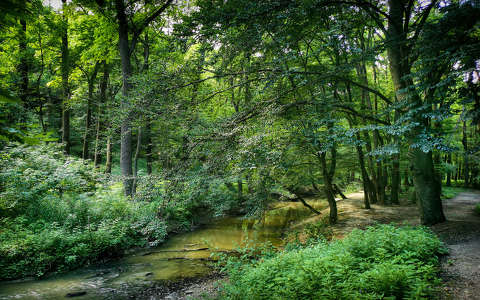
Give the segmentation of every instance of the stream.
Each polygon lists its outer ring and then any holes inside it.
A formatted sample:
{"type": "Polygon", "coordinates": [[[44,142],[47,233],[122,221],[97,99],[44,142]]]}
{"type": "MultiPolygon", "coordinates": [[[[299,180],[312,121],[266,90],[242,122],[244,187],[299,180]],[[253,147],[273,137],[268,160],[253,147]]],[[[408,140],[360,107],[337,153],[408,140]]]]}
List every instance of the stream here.
{"type": "Polygon", "coordinates": [[[69,294],[77,299],[101,299],[110,298],[117,299],[128,298],[128,293],[121,293],[132,287],[146,287],[166,281],[170,282],[183,279],[203,276],[212,271],[208,259],[212,251],[219,250],[230,250],[243,245],[246,240],[259,244],[269,241],[275,246],[281,246],[282,242],[281,237],[285,229],[290,223],[310,215],[309,211],[298,203],[281,206],[268,212],[263,221],[257,221],[246,219],[229,217],[218,220],[191,232],[184,233],[171,236],[165,243],[155,248],[143,249],[118,260],[103,264],[95,265],[64,273],[52,275],[44,279],[0,282],[0,299],[63,299],[69,294]]]}

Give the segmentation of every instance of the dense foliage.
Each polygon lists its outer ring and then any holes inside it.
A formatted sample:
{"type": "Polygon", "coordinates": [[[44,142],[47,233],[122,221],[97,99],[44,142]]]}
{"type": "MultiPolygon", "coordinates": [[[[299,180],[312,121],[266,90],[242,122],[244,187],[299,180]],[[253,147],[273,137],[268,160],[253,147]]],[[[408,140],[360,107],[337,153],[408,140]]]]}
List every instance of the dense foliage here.
{"type": "Polygon", "coordinates": [[[223,287],[222,299],[426,299],[434,296],[440,255],[445,253],[445,249],[440,241],[426,228],[401,227],[397,228],[391,225],[380,225],[363,230],[355,230],[345,239],[328,243],[323,241],[300,249],[292,247],[273,256],[255,261],[249,264],[244,261],[239,264],[237,259],[231,259],[227,266],[230,281],[223,287]]]}
{"type": "MultiPolygon", "coordinates": [[[[187,230],[197,223],[230,213],[260,218],[274,201],[300,201],[307,207],[306,196],[324,197],[329,203],[329,225],[338,222],[336,197],[353,185],[364,192],[364,206],[400,204],[402,195],[408,194],[409,202],[417,202],[422,224],[434,224],[446,221],[442,206],[442,186],[480,187],[480,8],[477,1],[363,0],[340,1],[320,0],[194,0],[184,1],[162,0],[9,0],[0,2],[0,215],[0,278],[14,278],[67,269],[120,254],[129,247],[159,244],[169,233],[187,230]]],[[[455,194],[448,188],[443,193],[445,199],[455,194]]],[[[324,229],[311,225],[310,231],[319,232],[324,229]]]]}
{"type": "Polygon", "coordinates": [[[129,248],[144,246],[154,246],[164,241],[168,233],[190,229],[194,222],[192,214],[196,207],[187,200],[164,203],[162,196],[140,188],[138,197],[133,201],[126,198],[123,194],[121,185],[113,181],[103,174],[96,172],[91,164],[86,164],[80,159],[64,156],[57,146],[28,147],[14,146],[1,153],[0,190],[1,207],[0,224],[0,279],[11,279],[29,276],[40,276],[52,271],[63,271],[121,255],[129,248]]]}

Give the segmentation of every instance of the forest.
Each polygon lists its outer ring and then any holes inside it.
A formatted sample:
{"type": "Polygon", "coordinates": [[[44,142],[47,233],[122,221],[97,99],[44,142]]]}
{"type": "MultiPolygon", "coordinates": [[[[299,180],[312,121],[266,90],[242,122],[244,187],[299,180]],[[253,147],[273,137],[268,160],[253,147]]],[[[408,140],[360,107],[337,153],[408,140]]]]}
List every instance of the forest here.
{"type": "Polygon", "coordinates": [[[480,230],[480,159],[480,1],[474,0],[1,0],[0,5],[0,299],[56,299],[66,297],[85,299],[316,299],[474,299],[480,295],[480,276],[467,266],[480,265],[480,230]]]}

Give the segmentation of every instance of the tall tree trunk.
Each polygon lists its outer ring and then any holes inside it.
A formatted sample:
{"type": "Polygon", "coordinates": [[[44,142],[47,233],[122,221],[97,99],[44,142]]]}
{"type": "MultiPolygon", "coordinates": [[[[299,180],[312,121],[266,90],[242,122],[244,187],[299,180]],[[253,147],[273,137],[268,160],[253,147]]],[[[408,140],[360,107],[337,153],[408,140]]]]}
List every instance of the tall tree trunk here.
{"type": "Polygon", "coordinates": [[[336,160],[336,156],[335,149],[330,150],[332,154],[332,159],[330,171],[329,171],[326,160],[326,153],[324,152],[319,154],[318,156],[322,168],[322,172],[324,181],[324,189],[325,195],[329,204],[330,212],[329,217],[329,221],[331,225],[337,223],[338,218],[337,207],[334,192],[332,179],[334,174],[332,174],[332,170],[335,171],[336,160]]]}
{"type": "Polygon", "coordinates": [[[68,80],[69,74],[69,60],[68,37],[68,19],[66,13],[66,0],[62,0],[63,13],[62,32],[62,43],[61,52],[62,62],[61,66],[62,84],[63,93],[62,112],[62,142],[64,146],[64,152],[69,155],[71,146],[70,141],[70,108],[68,107],[69,93],[69,84],[68,80]]]}
{"type": "Polygon", "coordinates": [[[131,59],[131,50],[129,46],[128,26],[128,22],[125,10],[125,6],[123,0],[115,0],[115,7],[117,15],[119,40],[119,47],[122,69],[122,101],[121,106],[124,111],[123,112],[126,116],[122,119],[121,128],[120,155],[120,164],[124,187],[124,192],[126,196],[133,196],[132,159],[132,140],[131,123],[129,102],[128,97],[131,86],[129,81],[132,71],[130,57],[131,59]]]}
{"type": "MultiPolygon", "coordinates": [[[[28,104],[27,100],[29,83],[29,78],[28,76],[29,68],[27,56],[27,47],[26,26],[26,22],[24,19],[20,19],[19,41],[19,45],[20,63],[18,67],[18,70],[21,78],[19,88],[19,97],[24,107],[28,109],[28,104]]],[[[23,122],[27,121],[25,119],[24,112],[22,112],[22,116],[19,117],[23,122]]]]}
{"type": "Polygon", "coordinates": [[[364,191],[364,203],[365,209],[370,209],[370,194],[371,196],[370,190],[373,190],[370,181],[365,165],[363,150],[361,146],[357,146],[357,153],[358,155],[362,178],[364,191]]]}
{"type": "MultiPolygon", "coordinates": [[[[369,202],[376,203],[377,201],[376,187],[377,183],[374,165],[372,155],[367,158],[368,165],[372,179],[371,180],[368,172],[363,161],[362,162],[365,168],[362,172],[362,177],[364,177],[364,187],[368,188],[363,192],[368,193],[368,200],[365,196],[365,200],[369,202]]],[[[364,59],[357,66],[357,73],[360,80],[367,87],[369,84],[367,76],[366,65],[364,59]]],[[[373,111],[373,109],[369,92],[364,89],[361,90],[362,95],[361,108],[363,110],[368,109],[373,111]]],[[[372,149],[370,134],[365,131],[364,134],[364,139],[366,151],[371,153],[372,149]]],[[[361,46],[365,51],[364,39],[362,34],[360,37],[361,46]]],[[[363,150],[361,150],[362,154],[361,155],[364,162],[365,159],[363,154],[363,150]]],[[[371,204],[368,203],[368,205],[364,205],[369,208],[371,204]]],[[[367,125],[367,122],[364,121],[363,124],[367,125]]],[[[359,141],[361,139],[358,137],[359,141]]],[[[358,153],[358,146],[357,151],[358,153]]]]}
{"type": "Polygon", "coordinates": [[[238,195],[238,199],[242,199],[243,197],[243,181],[242,179],[238,179],[237,182],[238,195]]]}
{"type": "Polygon", "coordinates": [[[95,145],[94,162],[94,166],[97,167],[100,165],[101,159],[101,155],[100,144],[101,146],[102,133],[104,129],[104,121],[105,105],[107,101],[107,88],[109,77],[109,68],[106,62],[107,61],[103,61],[103,75],[100,84],[99,99],[97,103],[97,108],[96,131],[95,145]]]}
{"type": "Polygon", "coordinates": [[[464,186],[467,187],[470,185],[469,179],[470,167],[468,153],[468,143],[467,126],[467,122],[463,120],[463,127],[462,132],[463,134],[462,138],[462,142],[464,150],[464,167],[463,171],[464,179],[464,186]]]}
{"type": "MultiPolygon", "coordinates": [[[[401,100],[408,100],[413,106],[412,110],[422,107],[422,101],[414,91],[407,99],[405,92],[413,83],[408,76],[410,73],[409,50],[407,43],[408,33],[403,31],[409,27],[404,24],[404,16],[413,13],[406,10],[406,3],[401,0],[388,0],[389,14],[387,36],[387,52],[390,70],[391,75],[397,97],[401,100]]],[[[435,224],[445,221],[440,195],[441,193],[441,185],[435,173],[432,155],[432,151],[424,152],[420,149],[411,147],[409,153],[411,168],[421,216],[422,223],[427,224],[435,224]]],[[[413,131],[410,137],[410,143],[413,144],[423,128],[429,127],[428,123],[423,117],[420,111],[414,118],[422,127],[418,126],[413,131]]]]}
{"type": "MultiPolygon", "coordinates": [[[[145,152],[146,162],[147,174],[150,175],[152,174],[152,168],[153,148],[152,137],[151,126],[152,120],[150,116],[147,115],[145,125],[145,137],[146,147],[145,152]]],[[[149,63],[150,47],[148,35],[148,31],[145,31],[144,52],[144,64],[143,69],[145,71],[149,70],[149,63]]]]}
{"type": "Polygon", "coordinates": [[[110,134],[107,138],[106,147],[106,164],[105,173],[110,174],[111,174],[112,164],[112,147],[111,138],[110,134]]]}
{"type": "Polygon", "coordinates": [[[448,166],[446,182],[446,186],[451,186],[451,177],[452,173],[450,168],[451,168],[452,161],[452,157],[451,153],[448,153],[447,156],[447,160],[448,166]]]}
{"type": "Polygon", "coordinates": [[[89,159],[89,148],[91,128],[92,110],[93,94],[94,84],[96,76],[98,65],[99,64],[97,64],[94,71],[90,78],[86,79],[88,80],[88,93],[87,106],[85,124],[85,128],[83,140],[82,157],[83,160],[89,159]]]}
{"type": "MultiPolygon", "coordinates": [[[[391,184],[391,195],[390,200],[392,204],[399,204],[400,181],[400,153],[396,153],[392,155],[392,168],[391,177],[392,175],[391,184]]],[[[398,111],[396,109],[394,118],[394,122],[398,121],[400,115],[398,111]]],[[[394,142],[396,143],[399,148],[399,152],[400,151],[400,147],[398,144],[398,138],[394,137],[393,138],[394,142]]]]}
{"type": "Polygon", "coordinates": [[[142,134],[141,127],[138,128],[137,139],[136,150],[134,158],[134,168],[133,173],[134,177],[132,189],[132,195],[134,195],[136,191],[137,181],[138,183],[138,176],[137,178],[138,172],[138,161],[140,154],[141,148],[141,144],[142,134]]]}

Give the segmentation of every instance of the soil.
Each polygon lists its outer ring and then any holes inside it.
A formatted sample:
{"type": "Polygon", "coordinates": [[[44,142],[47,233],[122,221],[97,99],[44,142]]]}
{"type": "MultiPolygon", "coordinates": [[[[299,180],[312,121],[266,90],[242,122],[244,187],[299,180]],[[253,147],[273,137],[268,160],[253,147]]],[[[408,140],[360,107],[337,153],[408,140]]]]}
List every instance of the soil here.
{"type": "MultiPolygon", "coordinates": [[[[443,201],[444,211],[448,221],[430,227],[444,242],[449,251],[448,255],[441,260],[441,276],[443,283],[440,293],[439,298],[443,300],[457,299],[462,300],[480,299],[480,216],[474,212],[475,205],[480,202],[480,192],[476,191],[461,192],[456,197],[443,201]]],[[[415,225],[419,225],[419,214],[416,205],[407,203],[386,206],[373,204],[370,210],[363,209],[363,192],[348,194],[348,199],[343,200],[337,199],[337,203],[339,215],[338,224],[333,226],[333,231],[336,238],[341,238],[356,228],[362,229],[378,223],[392,223],[415,225]]],[[[170,300],[179,299],[213,299],[218,293],[218,286],[226,279],[218,274],[206,277],[178,283],[160,292],[150,299],[166,299],[170,300]]],[[[317,222],[328,216],[328,208],[325,208],[321,215],[308,218],[292,226],[292,230],[300,230],[308,223],[317,222]]],[[[155,294],[150,291],[150,295],[155,294]]]]}
{"type": "Polygon", "coordinates": [[[454,198],[444,202],[444,211],[448,221],[434,226],[432,228],[446,244],[450,254],[443,260],[441,277],[444,282],[444,288],[441,299],[480,299],[480,216],[474,212],[475,205],[480,202],[480,192],[474,191],[461,193],[454,198]]]}

